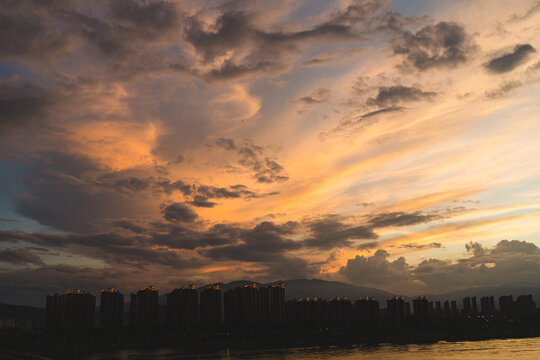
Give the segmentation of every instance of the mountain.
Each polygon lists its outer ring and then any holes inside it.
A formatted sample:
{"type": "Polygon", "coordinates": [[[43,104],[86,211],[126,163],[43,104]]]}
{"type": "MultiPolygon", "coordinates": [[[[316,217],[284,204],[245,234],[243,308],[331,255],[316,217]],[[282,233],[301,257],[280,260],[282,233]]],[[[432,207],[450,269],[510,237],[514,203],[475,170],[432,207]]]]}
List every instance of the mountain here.
{"type": "Polygon", "coordinates": [[[24,327],[28,327],[29,321],[31,321],[31,327],[36,328],[41,328],[45,326],[45,309],[36,307],[26,306],[12,305],[0,303],[0,319],[4,320],[14,320],[19,326],[24,327]]]}
{"type": "MultiPolygon", "coordinates": [[[[267,286],[272,284],[281,283],[285,284],[285,294],[287,300],[295,298],[312,297],[320,297],[326,299],[333,297],[348,297],[353,300],[359,297],[368,296],[374,296],[381,302],[385,302],[386,297],[395,295],[385,291],[373,288],[363,287],[335,281],[329,281],[318,279],[294,279],[292,280],[283,280],[266,283],[256,283],[260,286],[267,286]]],[[[227,283],[217,283],[206,285],[220,285],[224,291],[249,283],[251,281],[245,280],[240,280],[227,283]]]]}

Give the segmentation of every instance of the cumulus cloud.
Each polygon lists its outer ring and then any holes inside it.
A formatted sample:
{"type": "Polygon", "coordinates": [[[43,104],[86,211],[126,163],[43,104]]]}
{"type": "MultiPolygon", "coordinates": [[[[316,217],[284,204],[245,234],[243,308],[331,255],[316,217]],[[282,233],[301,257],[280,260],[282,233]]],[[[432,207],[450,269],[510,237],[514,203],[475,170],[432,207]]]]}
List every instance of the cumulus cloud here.
{"type": "Polygon", "coordinates": [[[340,268],[339,273],[343,275],[351,282],[376,287],[391,288],[398,284],[411,281],[410,268],[403,256],[393,261],[388,260],[390,255],[387,251],[380,249],[375,252],[372,256],[365,257],[364,255],[358,255],[354,258],[348,260],[346,265],[340,268]]]}
{"type": "Polygon", "coordinates": [[[483,65],[487,68],[486,69],[493,73],[499,74],[508,72],[513,70],[520,65],[526,62],[530,55],[537,51],[529,44],[525,44],[519,45],[519,44],[514,47],[512,52],[503,55],[492,59],[483,65]]]}
{"type": "Polygon", "coordinates": [[[420,71],[424,71],[435,68],[454,68],[468,61],[476,48],[471,37],[462,26],[456,23],[443,21],[436,24],[426,26],[414,33],[406,31],[391,41],[392,48],[395,55],[403,56],[404,59],[400,66],[403,70],[411,68],[420,71]]]}
{"type": "MultiPolygon", "coordinates": [[[[378,287],[396,292],[429,291],[434,293],[481,286],[501,286],[527,282],[533,285],[539,285],[537,280],[540,273],[540,250],[535,244],[524,241],[509,240],[501,240],[493,247],[487,248],[478,243],[470,242],[466,244],[466,249],[472,256],[452,260],[444,260],[433,258],[423,260],[416,266],[409,265],[403,256],[393,261],[389,260],[389,254],[384,250],[379,250],[372,256],[357,256],[346,263],[338,272],[353,283],[378,287]]],[[[430,245],[437,247],[436,243],[430,245]]],[[[417,245],[412,243],[413,248],[417,245]]]]}

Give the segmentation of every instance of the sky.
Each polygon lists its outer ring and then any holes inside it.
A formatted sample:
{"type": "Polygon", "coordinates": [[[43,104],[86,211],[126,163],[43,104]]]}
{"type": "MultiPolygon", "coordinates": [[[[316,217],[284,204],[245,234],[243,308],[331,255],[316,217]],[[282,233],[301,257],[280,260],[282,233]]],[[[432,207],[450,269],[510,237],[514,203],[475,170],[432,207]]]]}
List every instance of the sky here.
{"type": "Polygon", "coordinates": [[[427,0],[229,0],[7,1],[0,4],[0,302],[43,305],[45,294],[78,287],[93,292],[111,285],[126,293],[151,283],[164,292],[189,283],[199,285],[243,279],[267,282],[281,279],[318,278],[377,288],[398,294],[441,293],[462,288],[516,284],[540,285],[540,1],[427,0]]]}

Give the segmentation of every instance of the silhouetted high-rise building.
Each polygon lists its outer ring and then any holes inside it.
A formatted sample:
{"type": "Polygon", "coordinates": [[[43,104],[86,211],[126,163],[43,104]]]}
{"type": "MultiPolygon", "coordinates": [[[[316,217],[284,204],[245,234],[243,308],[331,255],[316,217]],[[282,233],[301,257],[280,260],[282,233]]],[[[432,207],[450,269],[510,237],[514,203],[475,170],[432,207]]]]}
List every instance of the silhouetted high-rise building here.
{"type": "Polygon", "coordinates": [[[429,301],[428,306],[429,310],[428,311],[429,316],[431,317],[435,316],[435,309],[433,301],[429,301]]]}
{"type": "Polygon", "coordinates": [[[472,314],[476,315],[478,314],[478,310],[476,296],[473,296],[471,299],[472,314]]]}
{"type": "Polygon", "coordinates": [[[68,291],[64,294],[60,295],[56,294],[51,296],[49,294],[46,299],[46,308],[47,326],[53,330],[86,330],[94,327],[95,313],[95,297],[89,293],[78,289],[72,291],[68,291]]]}
{"type": "Polygon", "coordinates": [[[328,307],[327,316],[329,324],[335,326],[344,326],[348,324],[352,321],[352,317],[353,309],[351,301],[346,297],[335,297],[330,299],[328,303],[328,307]]]}
{"type": "Polygon", "coordinates": [[[515,310],[517,315],[520,316],[527,316],[535,314],[536,310],[536,308],[535,303],[532,297],[532,295],[519,295],[515,302],[515,310]]]}
{"type": "Polygon", "coordinates": [[[405,302],[403,296],[395,296],[387,298],[387,314],[388,318],[394,321],[398,322],[404,320],[405,316],[405,302]]]}
{"type": "Polygon", "coordinates": [[[95,311],[96,297],[82,290],[76,289],[75,290],[66,292],[66,307],[67,311],[66,316],[66,329],[89,329],[94,327],[95,317],[95,311]]]}
{"type": "Polygon", "coordinates": [[[480,301],[481,309],[481,313],[484,315],[491,315],[495,313],[495,308],[494,297],[492,296],[483,296],[485,297],[481,297],[480,301]]]}
{"type": "Polygon", "coordinates": [[[327,302],[317,297],[310,298],[310,297],[299,299],[295,299],[291,300],[286,303],[287,321],[289,324],[294,326],[309,327],[326,325],[327,321],[327,302]]]}
{"type": "Polygon", "coordinates": [[[470,297],[465,297],[462,302],[463,304],[463,309],[462,311],[463,315],[469,316],[472,315],[472,308],[471,301],[470,297]]]}
{"type": "Polygon", "coordinates": [[[194,285],[190,284],[189,286],[184,286],[167,294],[167,317],[169,325],[172,329],[193,329],[197,327],[199,323],[199,295],[198,290],[194,285]]]}
{"type": "Polygon", "coordinates": [[[123,319],[124,297],[121,293],[117,290],[113,288],[110,288],[101,290],[100,301],[100,327],[107,329],[118,329],[122,328],[123,324],[123,319]]]}
{"type": "Polygon", "coordinates": [[[281,283],[268,286],[268,290],[270,314],[269,322],[274,325],[284,324],[286,315],[285,308],[285,286],[281,283]]]}
{"type": "Polygon", "coordinates": [[[451,303],[451,310],[452,316],[456,316],[458,315],[457,302],[454,300],[452,300],[451,303]]]}
{"type": "Polygon", "coordinates": [[[373,326],[377,325],[379,321],[379,302],[373,297],[368,297],[366,296],[357,300],[354,305],[355,311],[355,317],[358,322],[362,325],[373,326]]]}
{"type": "Polygon", "coordinates": [[[405,302],[404,305],[404,310],[405,318],[410,317],[411,315],[411,309],[410,302],[405,302]]]}
{"type": "Polygon", "coordinates": [[[451,315],[450,305],[449,301],[445,301],[444,304],[444,316],[446,317],[450,317],[451,315]]]}
{"type": "Polygon", "coordinates": [[[222,291],[220,285],[214,285],[206,288],[200,294],[200,321],[202,326],[207,327],[216,327],[222,324],[222,291]]]}
{"type": "Polygon", "coordinates": [[[46,325],[48,329],[57,331],[64,328],[65,318],[65,302],[66,298],[64,294],[61,295],[56,293],[55,295],[46,295],[46,325]]]}
{"type": "Polygon", "coordinates": [[[440,301],[436,301],[435,304],[435,313],[437,317],[442,317],[443,313],[442,312],[441,302],[440,301]]]}
{"type": "Polygon", "coordinates": [[[159,294],[157,289],[153,286],[148,286],[150,287],[140,289],[136,294],[132,293],[131,295],[130,312],[130,325],[139,328],[147,329],[156,327],[158,324],[158,298],[159,294]]]}
{"type": "Polygon", "coordinates": [[[429,317],[429,300],[427,296],[417,296],[419,297],[414,297],[412,298],[413,304],[413,312],[415,317],[424,319],[428,317],[429,317]]]}
{"type": "Polygon", "coordinates": [[[499,301],[500,313],[504,316],[510,317],[514,316],[515,312],[513,298],[512,294],[508,296],[503,296],[499,297],[499,301]]]}
{"type": "Polygon", "coordinates": [[[255,283],[251,283],[226,292],[224,301],[225,319],[227,324],[231,326],[250,327],[260,326],[262,319],[261,309],[262,310],[260,293],[255,283]]]}

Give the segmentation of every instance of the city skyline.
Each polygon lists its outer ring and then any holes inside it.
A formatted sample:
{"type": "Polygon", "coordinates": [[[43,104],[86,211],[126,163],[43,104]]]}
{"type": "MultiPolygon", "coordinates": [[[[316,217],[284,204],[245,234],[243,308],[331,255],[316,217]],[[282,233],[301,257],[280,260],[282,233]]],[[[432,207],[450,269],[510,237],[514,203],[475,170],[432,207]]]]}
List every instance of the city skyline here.
{"type": "Polygon", "coordinates": [[[95,292],[108,285],[124,291],[151,284],[169,290],[183,283],[201,285],[244,279],[263,282],[296,279],[324,279],[403,294],[438,294],[462,289],[520,284],[540,289],[540,144],[540,52],[540,2],[536,0],[497,1],[357,0],[201,1],[179,0],[66,1],[40,2],[27,0],[0,4],[0,202],[0,303],[33,304],[37,297],[75,287],[95,292]]]}

